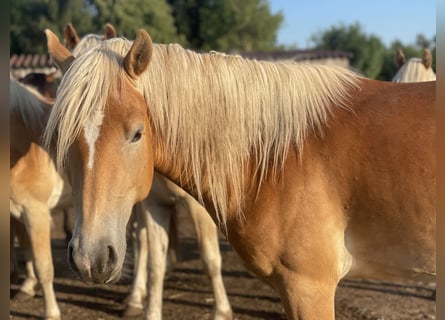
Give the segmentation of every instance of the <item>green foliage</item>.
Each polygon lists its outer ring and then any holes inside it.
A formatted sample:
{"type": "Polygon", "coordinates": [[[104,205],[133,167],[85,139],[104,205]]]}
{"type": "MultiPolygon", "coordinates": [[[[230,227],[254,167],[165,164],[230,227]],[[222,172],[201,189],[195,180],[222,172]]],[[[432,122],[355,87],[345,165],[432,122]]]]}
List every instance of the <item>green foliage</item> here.
{"type": "Polygon", "coordinates": [[[92,29],[92,20],[91,16],[88,12],[88,8],[86,4],[83,0],[71,0],[67,1],[55,0],[10,0],[10,6],[11,10],[10,15],[10,53],[46,53],[47,51],[44,29],[48,28],[54,31],[60,38],[67,22],[71,22],[78,27],[79,33],[87,32],[92,29]]]}
{"type": "Polygon", "coordinates": [[[316,49],[342,50],[352,52],[353,56],[351,60],[351,65],[360,71],[367,77],[374,78],[378,75],[383,64],[385,49],[384,45],[379,38],[373,35],[369,36],[362,31],[360,24],[357,23],[349,26],[339,25],[341,26],[334,26],[317,36],[313,37],[316,49]]]}
{"type": "Polygon", "coordinates": [[[275,48],[275,37],[283,18],[281,13],[272,15],[266,0],[248,0],[242,1],[230,0],[114,0],[11,0],[11,29],[10,34],[11,42],[10,53],[43,53],[47,52],[44,29],[49,28],[61,38],[65,26],[69,21],[73,24],[80,36],[90,33],[101,33],[106,22],[112,23],[120,34],[130,39],[134,38],[138,29],[143,28],[148,31],[155,42],[162,43],[176,42],[188,47],[198,49],[223,51],[232,49],[247,50],[270,50],[275,48]]]}
{"type": "Polygon", "coordinates": [[[130,39],[134,39],[138,30],[142,28],[148,31],[154,42],[163,43],[178,42],[183,43],[185,39],[182,35],[177,32],[171,12],[171,8],[165,0],[135,0],[131,1],[125,0],[91,0],[91,5],[96,8],[97,14],[94,18],[96,26],[103,26],[108,22],[114,25],[119,33],[130,39]]]}
{"type": "Polygon", "coordinates": [[[281,13],[271,15],[268,3],[261,0],[246,0],[242,1],[234,0],[213,0],[201,8],[200,13],[202,22],[200,32],[203,43],[202,47],[206,50],[217,50],[226,51],[232,49],[236,49],[244,51],[261,50],[270,50],[274,49],[276,40],[276,34],[282,22],[283,18],[281,13]]]}
{"type": "Polygon", "coordinates": [[[263,0],[246,0],[242,1],[234,0],[169,0],[170,5],[172,6],[177,28],[181,32],[186,35],[189,46],[196,49],[227,51],[234,49],[245,51],[260,50],[271,50],[275,48],[276,34],[282,22],[283,18],[282,13],[271,14],[268,2],[263,0]]]}

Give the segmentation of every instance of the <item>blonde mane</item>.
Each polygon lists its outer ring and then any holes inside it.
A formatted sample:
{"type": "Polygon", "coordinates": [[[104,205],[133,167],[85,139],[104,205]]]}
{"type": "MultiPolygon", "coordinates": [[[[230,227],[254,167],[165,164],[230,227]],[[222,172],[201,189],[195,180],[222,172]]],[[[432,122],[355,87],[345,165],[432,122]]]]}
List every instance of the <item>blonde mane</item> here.
{"type": "MultiPolygon", "coordinates": [[[[280,170],[290,145],[295,144],[301,153],[305,136],[311,131],[318,131],[327,120],[330,106],[348,107],[348,98],[358,86],[359,76],[345,69],[324,66],[263,62],[218,54],[198,54],[177,45],[154,45],[152,62],[138,84],[143,91],[155,135],[159,138],[167,153],[182,160],[185,172],[193,177],[197,194],[202,197],[201,185],[207,186],[219,218],[224,222],[230,199],[241,212],[243,198],[245,166],[249,159],[256,159],[258,170],[253,178],[260,182],[269,169],[280,170]]],[[[58,131],[57,152],[57,165],[61,168],[67,151],[87,120],[99,108],[103,108],[109,91],[124,74],[122,62],[131,45],[130,41],[117,38],[105,41],[75,60],[60,84],[57,101],[51,114],[45,134],[45,140],[48,146],[54,133],[58,131]]]]}
{"type": "Polygon", "coordinates": [[[397,73],[392,80],[394,82],[419,82],[436,80],[436,75],[431,67],[425,67],[423,59],[418,58],[412,58],[405,62],[401,67],[397,73]]]}
{"type": "Polygon", "coordinates": [[[44,127],[44,118],[47,114],[49,107],[54,103],[41,95],[38,91],[31,87],[23,85],[14,79],[10,77],[10,113],[18,113],[23,120],[25,125],[35,131],[41,131],[44,127]]]}
{"type": "Polygon", "coordinates": [[[75,47],[72,52],[72,53],[74,57],[78,57],[90,50],[96,45],[101,42],[105,40],[103,35],[93,34],[88,34],[83,37],[75,47]]]}

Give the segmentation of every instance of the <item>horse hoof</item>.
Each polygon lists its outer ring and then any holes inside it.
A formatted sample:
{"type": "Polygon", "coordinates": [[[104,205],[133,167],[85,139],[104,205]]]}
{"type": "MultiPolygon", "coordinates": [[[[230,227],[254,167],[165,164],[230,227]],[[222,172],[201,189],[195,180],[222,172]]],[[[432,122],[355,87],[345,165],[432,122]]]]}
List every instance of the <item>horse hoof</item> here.
{"type": "Polygon", "coordinates": [[[19,291],[14,295],[13,300],[21,302],[24,302],[32,299],[33,297],[33,296],[29,294],[22,291],[19,291]]]}
{"type": "Polygon", "coordinates": [[[141,308],[131,307],[133,306],[128,306],[125,310],[123,314],[123,318],[127,318],[125,319],[137,317],[143,315],[143,311],[141,308]]]}

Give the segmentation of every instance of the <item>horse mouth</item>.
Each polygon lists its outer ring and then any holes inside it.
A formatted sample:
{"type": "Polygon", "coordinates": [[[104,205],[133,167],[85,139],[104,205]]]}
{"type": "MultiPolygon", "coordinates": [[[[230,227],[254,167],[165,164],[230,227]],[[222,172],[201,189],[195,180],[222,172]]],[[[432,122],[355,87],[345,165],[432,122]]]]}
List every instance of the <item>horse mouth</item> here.
{"type": "Polygon", "coordinates": [[[105,281],[104,284],[112,284],[117,282],[120,278],[122,273],[122,269],[120,268],[113,271],[108,280],[105,281]]]}
{"type": "Polygon", "coordinates": [[[82,281],[89,285],[104,285],[111,284],[115,283],[120,279],[122,271],[121,269],[116,269],[108,278],[108,279],[91,277],[91,276],[79,274],[82,281]]]}

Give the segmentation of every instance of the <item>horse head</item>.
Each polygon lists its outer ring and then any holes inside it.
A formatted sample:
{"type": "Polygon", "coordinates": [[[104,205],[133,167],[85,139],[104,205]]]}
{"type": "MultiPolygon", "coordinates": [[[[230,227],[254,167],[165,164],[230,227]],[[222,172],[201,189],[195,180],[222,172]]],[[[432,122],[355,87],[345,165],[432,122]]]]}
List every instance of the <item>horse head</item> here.
{"type": "MultiPolygon", "coordinates": [[[[73,202],[76,215],[75,229],[68,247],[68,258],[70,266],[77,272],[84,281],[96,283],[109,283],[119,279],[121,272],[126,249],[125,228],[130,216],[133,205],[147,196],[152,182],[154,170],[152,132],[146,104],[141,90],[137,88],[139,78],[149,65],[152,54],[152,43],[148,34],[143,30],[139,31],[136,39],[125,56],[118,56],[114,53],[102,58],[112,60],[119,70],[110,81],[111,85],[103,92],[93,84],[102,85],[102,72],[94,66],[83,64],[89,53],[76,58],[62,45],[51,31],[47,30],[48,46],[50,54],[57,65],[63,70],[64,76],[60,85],[58,98],[55,108],[73,108],[74,114],[79,115],[84,110],[89,110],[84,122],[73,136],[66,153],[65,169],[73,191],[73,202]],[[98,96],[104,97],[102,106],[97,106],[94,99],[98,96]],[[87,72],[88,77],[77,72],[87,72]],[[80,100],[75,98],[83,94],[80,100]],[[94,81],[89,76],[95,77],[94,81]]],[[[58,115],[51,114],[47,129],[53,125],[60,129],[59,122],[68,123],[70,119],[56,119],[58,115]]],[[[64,134],[62,130],[58,130],[58,140],[64,134]]],[[[60,151],[58,143],[56,153],[60,151]]]]}

